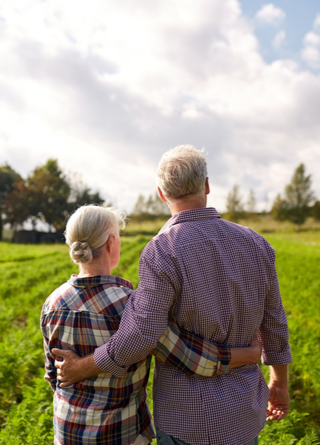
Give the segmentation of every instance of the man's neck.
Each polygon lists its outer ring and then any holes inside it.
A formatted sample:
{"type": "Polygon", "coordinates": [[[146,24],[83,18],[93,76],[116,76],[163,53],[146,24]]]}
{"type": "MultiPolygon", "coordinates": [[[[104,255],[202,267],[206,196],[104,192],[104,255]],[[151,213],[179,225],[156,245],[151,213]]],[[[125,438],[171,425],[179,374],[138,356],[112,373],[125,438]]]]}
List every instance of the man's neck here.
{"type": "Polygon", "coordinates": [[[206,206],[206,197],[204,196],[200,196],[192,198],[173,202],[168,202],[168,205],[170,209],[172,216],[180,212],[188,210],[192,210],[200,208],[205,208],[206,206]]]}

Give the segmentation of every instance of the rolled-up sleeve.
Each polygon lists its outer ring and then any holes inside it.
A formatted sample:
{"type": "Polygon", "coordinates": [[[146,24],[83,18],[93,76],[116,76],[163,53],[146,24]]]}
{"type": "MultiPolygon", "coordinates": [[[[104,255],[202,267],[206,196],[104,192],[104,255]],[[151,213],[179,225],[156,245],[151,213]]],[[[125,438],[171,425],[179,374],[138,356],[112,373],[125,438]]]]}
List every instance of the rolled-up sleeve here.
{"type": "Polygon", "coordinates": [[[265,365],[284,365],[292,362],[292,357],[289,342],[289,336],[287,319],[282,302],[277,274],[275,266],[275,253],[271,246],[265,240],[266,251],[271,264],[270,267],[270,273],[269,288],[266,295],[263,320],[259,330],[258,335],[262,345],[262,363],[265,365]]]}
{"type": "Polygon", "coordinates": [[[226,374],[228,370],[228,366],[231,359],[231,355],[230,348],[222,345],[218,345],[183,329],[178,328],[177,324],[170,320],[164,333],[158,341],[157,348],[152,351],[152,354],[160,361],[186,374],[207,377],[217,375],[226,374]]]}

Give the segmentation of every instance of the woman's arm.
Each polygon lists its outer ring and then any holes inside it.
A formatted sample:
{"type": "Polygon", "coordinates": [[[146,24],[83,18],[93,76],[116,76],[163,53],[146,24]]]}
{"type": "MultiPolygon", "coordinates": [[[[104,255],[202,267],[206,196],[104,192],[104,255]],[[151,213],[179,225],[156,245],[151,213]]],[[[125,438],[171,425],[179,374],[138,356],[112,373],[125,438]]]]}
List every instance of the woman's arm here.
{"type": "Polygon", "coordinates": [[[48,340],[44,335],[44,341],[45,363],[45,369],[46,371],[44,379],[50,384],[52,390],[54,391],[56,390],[57,376],[57,372],[56,368],[54,364],[55,360],[52,355],[49,349],[48,340]]]}
{"type": "Polygon", "coordinates": [[[180,371],[190,375],[194,375],[207,377],[217,375],[225,374],[230,369],[248,364],[259,362],[261,354],[261,347],[257,338],[253,339],[249,347],[239,348],[231,348],[211,342],[203,338],[185,330],[179,328],[174,322],[170,321],[164,333],[158,341],[157,348],[151,352],[160,361],[175,368],[180,371]]]}

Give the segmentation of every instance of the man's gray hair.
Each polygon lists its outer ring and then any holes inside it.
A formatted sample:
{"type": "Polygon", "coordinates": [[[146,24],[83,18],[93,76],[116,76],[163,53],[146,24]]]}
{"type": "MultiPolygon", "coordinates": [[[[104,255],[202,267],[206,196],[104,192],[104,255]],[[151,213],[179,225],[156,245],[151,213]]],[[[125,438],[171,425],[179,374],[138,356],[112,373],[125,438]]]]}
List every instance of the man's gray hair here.
{"type": "Polygon", "coordinates": [[[205,188],[205,183],[207,175],[207,164],[204,155],[204,150],[198,150],[191,145],[180,145],[164,153],[159,163],[157,173],[157,184],[166,198],[170,198],[174,200],[187,198],[189,196],[201,194],[205,188]]]}

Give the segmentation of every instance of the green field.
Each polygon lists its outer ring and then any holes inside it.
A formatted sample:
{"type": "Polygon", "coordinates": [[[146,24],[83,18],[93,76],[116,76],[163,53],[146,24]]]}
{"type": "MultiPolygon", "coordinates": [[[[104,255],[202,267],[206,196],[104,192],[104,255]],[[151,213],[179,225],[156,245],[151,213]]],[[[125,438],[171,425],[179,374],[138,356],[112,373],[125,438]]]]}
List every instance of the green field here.
{"type": "MultiPolygon", "coordinates": [[[[44,379],[42,341],[39,325],[40,308],[47,296],[73,273],[77,272],[77,268],[69,259],[67,247],[62,245],[46,246],[29,246],[0,243],[0,269],[2,277],[0,284],[0,443],[17,445],[23,444],[46,445],[53,442],[52,421],[52,392],[44,379]]],[[[319,272],[320,258],[320,234],[317,230],[298,233],[281,231],[266,236],[275,249],[277,256],[277,267],[284,304],[288,317],[291,344],[294,362],[290,367],[290,389],[292,404],[290,415],[283,422],[268,424],[260,435],[260,444],[320,444],[320,276],[319,272]]],[[[120,265],[114,273],[133,282],[135,287],[138,283],[138,262],[141,251],[150,237],[144,236],[122,238],[122,251],[120,265]]],[[[267,378],[268,367],[261,366],[267,378]]],[[[152,407],[152,399],[148,399],[152,407]]]]}

